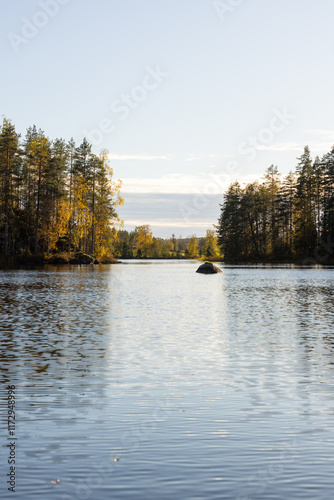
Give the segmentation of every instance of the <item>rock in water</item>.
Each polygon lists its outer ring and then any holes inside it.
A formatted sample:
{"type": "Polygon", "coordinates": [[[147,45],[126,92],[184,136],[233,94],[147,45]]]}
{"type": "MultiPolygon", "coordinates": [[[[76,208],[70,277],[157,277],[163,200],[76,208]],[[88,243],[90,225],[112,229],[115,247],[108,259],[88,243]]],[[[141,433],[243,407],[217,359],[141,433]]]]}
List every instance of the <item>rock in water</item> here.
{"type": "Polygon", "coordinates": [[[217,266],[210,262],[206,262],[200,266],[197,270],[196,272],[198,273],[207,274],[213,274],[220,273],[222,272],[220,268],[217,267],[217,266]]]}

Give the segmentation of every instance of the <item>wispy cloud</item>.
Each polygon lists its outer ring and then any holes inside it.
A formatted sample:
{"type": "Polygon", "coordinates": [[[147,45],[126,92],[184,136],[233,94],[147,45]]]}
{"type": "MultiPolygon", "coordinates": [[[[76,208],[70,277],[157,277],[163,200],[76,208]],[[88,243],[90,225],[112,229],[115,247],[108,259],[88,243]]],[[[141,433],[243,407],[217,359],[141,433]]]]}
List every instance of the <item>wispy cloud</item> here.
{"type": "MultiPolygon", "coordinates": [[[[149,193],[158,194],[200,194],[210,192],[216,194],[225,192],[228,187],[235,179],[231,177],[228,173],[222,172],[212,173],[207,172],[190,175],[191,174],[176,173],[157,178],[124,178],[122,185],[122,193],[141,194],[149,193]]],[[[242,175],[238,174],[237,177],[241,184],[254,181],[259,176],[255,175],[242,175]]]]}
{"type": "Polygon", "coordinates": [[[184,208],[192,205],[195,198],[198,199],[198,195],[188,194],[164,194],[140,193],[131,194],[127,193],[125,197],[125,204],[119,208],[120,216],[125,221],[124,228],[128,230],[133,230],[135,226],[149,224],[155,236],[169,237],[173,233],[185,236],[196,234],[199,236],[204,236],[207,229],[213,229],[213,226],[217,221],[219,214],[219,204],[223,199],[222,195],[217,196],[213,195],[209,196],[199,213],[191,213],[188,217],[184,217],[184,208]]]}
{"type": "Polygon", "coordinates": [[[156,227],[169,228],[186,228],[190,227],[201,228],[208,228],[212,227],[214,221],[211,220],[191,221],[191,223],[182,219],[174,219],[170,221],[163,220],[159,219],[151,219],[153,220],[145,219],[146,220],[140,219],[134,219],[132,220],[126,220],[126,225],[131,226],[137,226],[147,224],[151,226],[152,228],[156,227]]]}
{"type": "Polygon", "coordinates": [[[294,142],[288,142],[284,143],[279,143],[267,145],[262,144],[256,147],[257,150],[266,151],[277,151],[281,152],[290,151],[302,151],[305,144],[303,145],[299,144],[301,143],[294,142]]]}
{"type": "Polygon", "coordinates": [[[309,129],[302,132],[305,136],[305,140],[302,142],[289,142],[279,143],[268,145],[260,145],[257,149],[264,151],[270,151],[287,152],[291,151],[296,152],[302,152],[304,147],[307,145],[310,147],[311,152],[318,153],[325,153],[329,151],[332,147],[334,143],[334,130],[324,129],[309,129]]]}
{"type": "Polygon", "coordinates": [[[311,152],[320,153],[328,153],[332,148],[334,144],[334,135],[332,141],[326,142],[320,142],[312,141],[308,144],[310,148],[311,152]]]}
{"type": "Polygon", "coordinates": [[[313,141],[309,141],[305,140],[303,143],[299,142],[292,142],[280,143],[268,145],[259,145],[256,149],[263,151],[290,152],[297,152],[301,153],[307,144],[310,148],[311,152],[318,153],[325,153],[329,151],[332,147],[334,143],[334,134],[332,142],[313,141]]]}
{"type": "Polygon", "coordinates": [[[170,155],[155,155],[137,154],[133,155],[125,154],[110,153],[109,155],[109,159],[112,160],[124,161],[129,160],[143,161],[164,160],[172,160],[174,156],[170,155]]]}
{"type": "MultiPolygon", "coordinates": [[[[168,194],[190,194],[200,192],[204,184],[208,181],[209,177],[207,174],[190,175],[179,173],[181,174],[171,174],[158,178],[131,178],[123,179],[122,190],[123,193],[145,193],[168,194]]],[[[226,186],[227,188],[228,182],[227,181],[226,186]]]]}
{"type": "Polygon", "coordinates": [[[185,159],[186,162],[190,162],[203,160],[207,161],[208,160],[221,160],[227,158],[231,158],[234,156],[231,154],[211,154],[207,155],[203,154],[189,154],[185,159]]]}
{"type": "Polygon", "coordinates": [[[190,155],[184,160],[187,162],[197,161],[202,159],[203,158],[202,155],[190,155]]]}
{"type": "Polygon", "coordinates": [[[334,142],[334,130],[322,129],[311,129],[304,131],[309,134],[320,136],[324,139],[328,139],[328,140],[332,139],[334,142]]]}

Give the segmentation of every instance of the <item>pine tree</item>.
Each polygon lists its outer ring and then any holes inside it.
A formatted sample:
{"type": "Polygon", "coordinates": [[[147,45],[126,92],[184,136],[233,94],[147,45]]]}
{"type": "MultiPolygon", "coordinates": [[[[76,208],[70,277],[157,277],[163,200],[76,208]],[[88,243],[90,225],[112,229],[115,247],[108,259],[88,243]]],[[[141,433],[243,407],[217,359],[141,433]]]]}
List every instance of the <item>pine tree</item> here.
{"type": "Polygon", "coordinates": [[[291,172],[284,178],[283,184],[282,182],[278,196],[279,205],[278,212],[278,220],[280,237],[280,241],[278,255],[285,258],[293,258],[294,228],[294,208],[296,192],[296,175],[291,172]]]}
{"type": "Polygon", "coordinates": [[[14,224],[14,208],[15,202],[14,183],[14,179],[17,173],[18,136],[13,125],[8,120],[4,119],[2,126],[0,129],[0,175],[1,197],[1,216],[0,223],[3,230],[4,252],[7,257],[10,252],[10,237],[12,233],[14,224]]]}
{"type": "Polygon", "coordinates": [[[317,238],[315,214],[314,208],[315,202],[315,177],[309,148],[306,146],[302,156],[298,158],[299,162],[296,169],[298,175],[297,180],[297,189],[294,215],[295,235],[295,249],[298,256],[310,256],[315,252],[317,238]]]}
{"type": "Polygon", "coordinates": [[[334,145],[330,152],[323,157],[322,163],[324,170],[323,193],[323,203],[322,226],[322,238],[326,241],[330,240],[334,242],[334,145]]]}
{"type": "Polygon", "coordinates": [[[71,138],[67,145],[67,189],[69,205],[70,215],[68,223],[68,230],[67,234],[68,242],[67,249],[70,253],[72,246],[72,238],[73,224],[74,202],[74,167],[76,150],[74,138],[71,138]]]}
{"type": "Polygon", "coordinates": [[[278,223],[279,213],[279,196],[278,198],[280,187],[280,175],[277,166],[272,165],[266,170],[265,177],[265,187],[267,191],[267,195],[269,199],[268,210],[268,221],[269,225],[268,238],[268,246],[265,252],[268,255],[274,256],[278,252],[279,240],[279,227],[278,223]]]}
{"type": "Polygon", "coordinates": [[[230,259],[236,258],[237,259],[242,257],[244,245],[244,222],[241,207],[242,190],[239,183],[235,181],[228,189],[224,198],[224,202],[221,206],[221,214],[219,219],[217,228],[218,238],[218,243],[225,258],[230,259]]]}
{"type": "Polygon", "coordinates": [[[37,253],[39,249],[38,240],[38,235],[41,211],[41,206],[44,201],[46,201],[46,179],[49,167],[50,157],[50,144],[48,139],[43,134],[39,134],[36,138],[32,140],[28,147],[28,151],[32,173],[34,189],[35,207],[35,218],[34,241],[34,252],[37,253]]]}

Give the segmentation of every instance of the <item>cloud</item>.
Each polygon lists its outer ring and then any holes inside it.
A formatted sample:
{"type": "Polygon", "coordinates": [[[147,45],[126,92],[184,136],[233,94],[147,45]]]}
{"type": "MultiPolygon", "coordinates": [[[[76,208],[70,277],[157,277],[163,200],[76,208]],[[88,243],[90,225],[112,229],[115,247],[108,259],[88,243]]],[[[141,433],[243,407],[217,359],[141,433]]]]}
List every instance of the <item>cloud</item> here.
{"type": "Polygon", "coordinates": [[[202,159],[203,158],[202,155],[189,155],[185,160],[186,162],[197,161],[202,159]]]}
{"type": "Polygon", "coordinates": [[[233,158],[233,154],[212,154],[208,155],[200,154],[190,154],[186,159],[185,157],[185,162],[189,162],[203,160],[207,161],[209,158],[209,160],[216,159],[214,160],[219,160],[227,158],[233,158]]]}
{"type": "Polygon", "coordinates": [[[325,153],[330,151],[334,143],[334,130],[324,129],[308,129],[303,132],[305,135],[305,140],[302,142],[287,142],[279,143],[268,145],[261,145],[256,149],[263,151],[290,152],[299,152],[301,153],[307,144],[310,148],[311,152],[318,153],[325,153]],[[311,140],[308,140],[310,136],[311,140]]]}
{"type": "Polygon", "coordinates": [[[203,173],[193,174],[174,173],[157,178],[124,178],[122,185],[122,194],[130,193],[133,194],[137,193],[140,194],[150,193],[155,194],[211,194],[216,195],[224,193],[231,183],[237,179],[242,184],[252,182],[260,176],[258,175],[243,175],[239,172],[233,176],[223,171],[214,173],[207,172],[203,173]]]}
{"type": "Polygon", "coordinates": [[[109,155],[109,159],[112,160],[124,161],[129,160],[149,161],[156,160],[172,160],[174,156],[170,155],[149,155],[137,154],[133,155],[123,154],[110,153],[109,155]]]}
{"type": "MultiPolygon", "coordinates": [[[[192,227],[203,228],[212,227],[213,225],[213,220],[201,221],[191,221],[191,223],[188,221],[174,219],[170,221],[162,220],[158,219],[150,220],[134,219],[132,220],[126,220],[126,225],[131,226],[137,226],[147,224],[151,226],[152,228],[156,227],[165,228],[187,228],[192,227]]],[[[215,224],[217,222],[214,220],[215,224]]]]}
{"type": "Polygon", "coordinates": [[[256,148],[257,150],[266,151],[278,151],[282,152],[289,151],[302,151],[305,145],[305,144],[301,145],[300,143],[294,142],[288,142],[284,143],[280,143],[268,145],[260,145],[256,148]]]}
{"type": "Polygon", "coordinates": [[[334,130],[322,129],[312,129],[304,131],[309,134],[320,136],[324,139],[328,139],[328,140],[332,139],[334,142],[334,130]]]}
{"type": "Polygon", "coordinates": [[[305,146],[308,145],[311,151],[317,153],[325,153],[330,151],[334,143],[334,135],[333,138],[333,142],[309,141],[305,140],[303,143],[299,142],[292,142],[280,143],[269,145],[260,145],[255,149],[265,151],[288,152],[292,151],[302,153],[305,146]]]}
{"type": "Polygon", "coordinates": [[[127,194],[125,197],[125,204],[119,208],[119,215],[125,221],[124,228],[131,231],[134,227],[146,224],[150,225],[155,236],[169,237],[173,233],[185,236],[196,234],[199,236],[204,236],[207,229],[213,229],[213,224],[216,224],[220,213],[220,204],[223,200],[223,195],[215,195],[205,196],[190,194],[156,194],[152,193],[140,194],[127,194]]]}
{"type": "Polygon", "coordinates": [[[332,148],[334,144],[334,137],[333,135],[333,140],[330,142],[319,142],[313,141],[308,144],[309,148],[310,146],[311,154],[312,152],[319,153],[328,153],[332,148]]]}
{"type": "MultiPolygon", "coordinates": [[[[208,174],[201,174],[193,175],[180,173],[174,174],[176,173],[157,178],[129,178],[123,179],[122,189],[122,193],[131,193],[180,194],[189,194],[202,192],[205,186],[210,182],[212,182],[212,177],[208,174]]],[[[219,182],[221,193],[229,186],[230,176],[226,175],[217,176],[217,186],[219,182]]]]}

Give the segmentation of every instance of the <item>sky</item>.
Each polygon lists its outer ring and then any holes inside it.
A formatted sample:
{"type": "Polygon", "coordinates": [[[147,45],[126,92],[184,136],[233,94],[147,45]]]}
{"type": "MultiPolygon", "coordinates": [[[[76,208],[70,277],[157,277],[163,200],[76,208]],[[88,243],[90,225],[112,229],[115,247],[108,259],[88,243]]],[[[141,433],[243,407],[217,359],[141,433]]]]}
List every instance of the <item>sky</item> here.
{"type": "Polygon", "coordinates": [[[0,24],[2,75],[0,82],[1,114],[13,122],[23,137],[27,128],[33,124],[44,130],[49,139],[73,137],[78,146],[86,136],[97,155],[103,149],[108,149],[115,177],[122,179],[122,193],[125,203],[118,211],[130,231],[137,225],[149,224],[157,237],[202,235],[217,223],[224,192],[230,183],[237,179],[242,184],[261,178],[271,164],[277,165],[283,175],[294,169],[305,145],[310,145],[312,156],[328,153],[334,142],[333,104],[334,0],[118,0],[1,0],[0,5],[0,24]]]}

